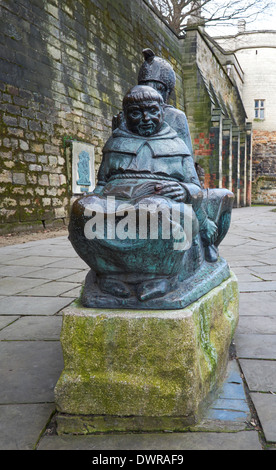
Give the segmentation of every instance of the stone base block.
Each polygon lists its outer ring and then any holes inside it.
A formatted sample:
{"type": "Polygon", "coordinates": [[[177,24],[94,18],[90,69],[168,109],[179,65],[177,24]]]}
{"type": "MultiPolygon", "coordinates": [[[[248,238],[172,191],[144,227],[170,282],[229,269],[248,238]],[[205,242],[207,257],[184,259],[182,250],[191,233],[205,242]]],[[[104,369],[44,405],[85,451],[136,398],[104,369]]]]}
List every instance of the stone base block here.
{"type": "Polygon", "coordinates": [[[238,321],[238,284],[235,276],[232,272],[228,279],[188,307],[176,310],[134,310],[90,309],[79,306],[77,301],[63,311],[63,323],[61,335],[65,367],[55,389],[57,412],[58,433],[77,433],[84,434],[109,431],[181,431],[198,421],[211,393],[223,380],[228,361],[228,349],[238,321]]]}

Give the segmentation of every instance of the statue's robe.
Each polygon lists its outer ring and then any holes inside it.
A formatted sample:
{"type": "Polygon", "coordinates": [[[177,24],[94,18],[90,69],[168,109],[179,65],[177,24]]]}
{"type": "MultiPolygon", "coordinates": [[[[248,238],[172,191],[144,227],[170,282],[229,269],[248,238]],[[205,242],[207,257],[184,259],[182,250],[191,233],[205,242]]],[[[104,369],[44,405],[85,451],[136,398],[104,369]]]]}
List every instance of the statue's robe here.
{"type": "MultiPolygon", "coordinates": [[[[71,242],[80,256],[90,263],[90,267],[99,275],[126,274],[135,273],[145,279],[150,278],[175,276],[181,271],[186,250],[190,249],[193,239],[198,235],[199,227],[195,212],[202,202],[202,192],[198,180],[190,151],[185,143],[167,123],[163,123],[159,132],[149,137],[144,137],[131,133],[123,124],[113,132],[103,149],[103,157],[98,176],[98,183],[93,194],[85,196],[75,202],[72,210],[69,229],[71,242]],[[172,225],[179,225],[175,233],[182,233],[187,242],[179,246],[175,237],[164,238],[160,224],[157,238],[140,238],[139,233],[138,220],[136,237],[129,238],[118,235],[117,228],[122,218],[118,217],[118,209],[127,203],[137,214],[141,207],[155,207],[158,212],[163,209],[172,230],[172,225]],[[184,187],[188,196],[186,203],[179,203],[168,197],[157,195],[156,184],[170,181],[178,182],[184,187]],[[99,207],[105,215],[105,236],[92,238],[92,220],[90,215],[99,207]],[[107,236],[107,225],[110,221],[116,224],[113,238],[107,236]],[[177,208],[181,216],[176,224],[171,215],[173,208],[177,208]],[[91,231],[89,236],[89,226],[91,231]]],[[[113,232],[110,225],[109,233],[113,232]]],[[[125,223],[125,230],[129,229],[125,223]]]]}
{"type": "Polygon", "coordinates": [[[129,132],[123,122],[120,127],[116,129],[108,140],[103,149],[103,157],[98,176],[98,185],[103,185],[107,183],[111,177],[127,178],[133,174],[137,173],[145,178],[149,178],[158,179],[162,178],[189,184],[194,184],[200,188],[200,184],[194,166],[192,156],[190,150],[185,143],[178,135],[167,123],[163,123],[161,130],[157,133],[149,137],[145,137],[129,132]]]}
{"type": "Polygon", "coordinates": [[[187,146],[189,150],[191,155],[193,155],[193,151],[190,132],[186,116],[184,112],[170,105],[166,104],[164,106],[164,119],[166,123],[168,123],[171,128],[176,131],[177,135],[184,141],[187,146]]]}

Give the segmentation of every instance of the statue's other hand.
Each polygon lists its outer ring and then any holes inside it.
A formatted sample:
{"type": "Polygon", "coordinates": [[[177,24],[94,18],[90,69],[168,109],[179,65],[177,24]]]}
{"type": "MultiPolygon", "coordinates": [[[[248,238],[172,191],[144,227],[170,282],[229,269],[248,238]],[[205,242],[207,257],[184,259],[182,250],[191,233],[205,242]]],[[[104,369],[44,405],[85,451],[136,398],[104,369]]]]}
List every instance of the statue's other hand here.
{"type": "Polygon", "coordinates": [[[216,224],[212,220],[208,219],[206,221],[206,226],[205,228],[202,232],[202,237],[205,242],[207,242],[208,245],[210,245],[214,244],[215,241],[217,236],[217,231],[218,229],[216,224]]]}
{"type": "Polygon", "coordinates": [[[156,184],[155,189],[155,193],[158,195],[165,196],[175,200],[175,201],[180,202],[185,202],[187,199],[187,193],[184,187],[178,183],[169,181],[170,182],[156,184]]]}

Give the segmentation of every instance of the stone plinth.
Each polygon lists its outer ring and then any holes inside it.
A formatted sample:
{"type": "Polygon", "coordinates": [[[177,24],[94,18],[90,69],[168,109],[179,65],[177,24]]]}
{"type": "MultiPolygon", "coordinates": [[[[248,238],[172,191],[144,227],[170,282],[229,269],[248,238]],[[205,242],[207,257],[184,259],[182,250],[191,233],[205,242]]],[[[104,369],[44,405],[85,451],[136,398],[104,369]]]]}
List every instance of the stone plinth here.
{"type": "Polygon", "coordinates": [[[58,433],[79,433],[84,434],[102,431],[159,431],[164,430],[179,431],[198,421],[203,408],[211,391],[223,380],[228,360],[228,350],[238,319],[238,287],[235,275],[232,272],[230,278],[186,308],[175,310],[157,310],[143,311],[133,310],[89,309],[79,306],[77,301],[63,311],[63,324],[61,336],[65,367],[55,389],[57,409],[58,433]]]}

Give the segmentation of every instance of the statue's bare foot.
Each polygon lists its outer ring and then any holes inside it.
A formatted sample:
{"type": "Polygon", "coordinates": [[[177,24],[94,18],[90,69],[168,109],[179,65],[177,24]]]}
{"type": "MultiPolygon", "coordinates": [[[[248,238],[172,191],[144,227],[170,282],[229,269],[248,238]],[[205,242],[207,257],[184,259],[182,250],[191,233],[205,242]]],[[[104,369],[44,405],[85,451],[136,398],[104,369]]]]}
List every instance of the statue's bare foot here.
{"type": "Polygon", "coordinates": [[[166,279],[161,279],[156,280],[146,281],[140,284],[137,289],[137,297],[140,301],[144,301],[149,300],[160,297],[164,295],[168,292],[169,288],[169,281],[166,279]]]}
{"type": "Polygon", "coordinates": [[[98,277],[97,280],[100,290],[105,293],[110,294],[116,297],[126,298],[130,297],[131,293],[128,287],[124,282],[120,281],[110,278],[98,277]]]}

